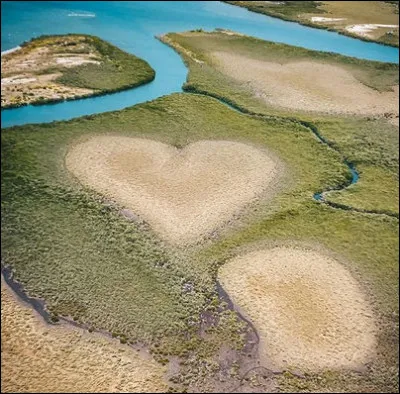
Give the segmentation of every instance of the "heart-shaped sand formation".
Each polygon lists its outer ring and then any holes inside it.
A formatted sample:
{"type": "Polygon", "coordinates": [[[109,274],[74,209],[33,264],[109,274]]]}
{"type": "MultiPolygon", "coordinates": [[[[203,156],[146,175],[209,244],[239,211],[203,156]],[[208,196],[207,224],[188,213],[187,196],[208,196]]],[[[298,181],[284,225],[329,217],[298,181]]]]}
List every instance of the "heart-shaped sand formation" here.
{"type": "Polygon", "coordinates": [[[271,184],[271,180],[277,175],[277,164],[264,152],[254,147],[240,143],[228,141],[202,141],[191,144],[180,150],[172,146],[151,140],[118,136],[96,136],[71,148],[66,157],[66,167],[85,184],[114,199],[123,206],[135,212],[147,221],[158,234],[173,243],[186,243],[193,242],[217,228],[242,209],[245,205],[254,200],[271,184]]]}
{"type": "Polygon", "coordinates": [[[264,362],[280,368],[291,366],[307,370],[317,371],[323,368],[358,368],[373,358],[375,343],[375,326],[370,307],[358,284],[342,265],[331,257],[316,251],[291,248],[278,247],[272,249],[256,251],[233,259],[221,268],[219,275],[221,283],[234,302],[251,319],[260,334],[260,355],[264,362]]]}

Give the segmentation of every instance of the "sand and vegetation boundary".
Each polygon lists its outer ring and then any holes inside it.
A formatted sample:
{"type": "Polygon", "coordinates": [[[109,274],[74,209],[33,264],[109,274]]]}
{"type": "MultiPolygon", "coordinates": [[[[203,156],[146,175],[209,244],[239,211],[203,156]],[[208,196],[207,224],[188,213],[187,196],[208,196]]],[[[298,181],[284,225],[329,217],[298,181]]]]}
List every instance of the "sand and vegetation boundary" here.
{"type": "Polygon", "coordinates": [[[135,87],[152,81],[155,76],[155,72],[146,61],[125,52],[98,37],[87,35],[70,34],[64,35],[42,36],[22,44],[18,50],[2,55],[1,60],[2,65],[1,80],[2,95],[1,104],[2,108],[8,108],[17,107],[29,104],[42,104],[109,93],[135,87]]]}
{"type": "MultiPolygon", "coordinates": [[[[347,170],[336,153],[319,144],[305,128],[283,120],[258,120],[239,114],[210,98],[187,94],[177,94],[121,111],[48,125],[34,125],[5,129],[2,134],[2,148],[7,158],[3,164],[3,234],[3,260],[11,266],[30,294],[45,298],[52,313],[70,317],[87,326],[112,332],[124,341],[152,344],[153,354],[160,361],[177,355],[190,361],[176,379],[181,384],[195,385],[199,372],[211,376],[212,368],[199,362],[217,353],[223,344],[237,343],[236,319],[224,318],[206,341],[199,338],[197,332],[198,317],[206,304],[214,308],[216,269],[235,253],[236,247],[263,238],[314,240],[344,254],[357,268],[357,278],[368,278],[370,291],[374,296],[374,307],[383,326],[379,336],[379,345],[382,352],[379,365],[389,372],[375,376],[375,384],[387,386],[394,359],[390,344],[394,337],[393,325],[382,317],[396,311],[396,232],[398,222],[394,219],[376,217],[331,209],[310,199],[314,190],[342,182],[346,177],[347,170]],[[157,240],[150,228],[138,218],[128,218],[121,214],[122,208],[85,189],[70,176],[63,159],[70,145],[83,135],[110,135],[110,130],[114,130],[113,134],[154,139],[177,146],[185,146],[197,140],[214,139],[235,140],[267,147],[281,157],[287,167],[286,189],[267,203],[260,202],[246,215],[199,247],[174,250],[157,240]]],[[[313,376],[307,385],[315,381],[313,376]]]]}
{"type": "Polygon", "coordinates": [[[395,47],[399,47],[399,17],[398,19],[399,8],[398,1],[346,1],[346,2],[334,1],[226,1],[226,3],[237,6],[243,7],[251,11],[282,19],[288,21],[296,22],[311,27],[337,32],[341,34],[367,41],[371,41],[395,47]]]}
{"type": "Polygon", "coordinates": [[[303,248],[283,247],[276,247],[270,249],[258,250],[236,257],[219,269],[219,280],[234,302],[242,308],[256,326],[260,336],[260,354],[264,365],[272,364],[276,368],[296,368],[306,371],[319,371],[325,369],[357,369],[374,359],[375,353],[375,334],[376,330],[371,310],[365,297],[358,284],[339,262],[317,251],[303,248]]]}
{"type": "MultiPolygon", "coordinates": [[[[195,31],[185,34],[171,34],[167,36],[169,45],[175,41],[186,50],[181,54],[190,70],[185,90],[213,96],[241,111],[260,118],[284,118],[293,120],[307,126],[333,148],[339,151],[345,159],[361,169],[361,179],[363,183],[358,183],[352,186],[347,195],[347,189],[327,195],[329,199],[334,201],[338,194],[345,196],[354,203],[357,211],[386,206],[381,212],[394,212],[394,216],[398,218],[398,151],[398,129],[386,121],[387,116],[380,117],[360,116],[355,117],[310,115],[297,111],[276,110],[272,107],[267,108],[245,84],[241,84],[218,70],[210,54],[215,48],[226,50],[236,53],[244,53],[253,58],[262,58],[265,49],[265,56],[272,60],[279,53],[285,62],[294,57],[305,57],[304,50],[300,48],[286,47],[238,35],[231,32],[209,33],[195,31]],[[359,188],[357,199],[351,199],[352,188],[359,188]],[[196,63],[186,54],[187,50],[203,64],[196,63]],[[380,178],[367,176],[373,172],[381,174],[380,178]],[[378,198],[382,190],[383,198],[378,198]],[[208,50],[204,49],[206,41],[208,50]],[[381,185],[378,179],[384,180],[381,185]],[[266,114],[261,117],[256,114],[266,114]],[[376,193],[370,193],[373,188],[376,193]]],[[[353,73],[359,81],[378,90],[383,91],[398,83],[398,66],[376,62],[370,62],[312,51],[307,54],[314,60],[332,61],[353,73]]],[[[336,375],[334,379],[326,377],[325,384],[332,387],[343,379],[336,375]]],[[[307,387],[303,383],[292,381],[288,387],[307,387]]],[[[274,231],[265,229],[264,236],[272,240],[274,231]]],[[[398,233],[398,221],[394,219],[393,236],[398,233]]],[[[230,245],[242,244],[240,237],[231,241],[230,245]]],[[[392,237],[392,246],[397,250],[399,242],[392,237]]],[[[253,226],[253,235],[261,230],[261,226],[253,226]]],[[[333,238],[325,243],[332,250],[333,238]]],[[[299,223],[290,221],[286,224],[293,227],[299,223]]],[[[304,239],[304,234],[297,232],[299,239],[304,239]]],[[[378,373],[375,378],[380,381],[383,376],[378,373]]],[[[211,248],[210,256],[214,256],[215,249],[211,248]]],[[[354,381],[352,377],[347,376],[347,382],[354,381]]],[[[393,317],[398,316],[398,312],[393,312],[393,317]]],[[[393,276],[398,277],[398,269],[393,276]]],[[[281,240],[282,234],[278,231],[281,240]]],[[[395,265],[396,258],[392,260],[395,265]]],[[[371,292],[376,294],[376,289],[371,292]]]]}
{"type": "Polygon", "coordinates": [[[199,141],[178,149],[153,140],[112,136],[98,136],[74,146],[66,155],[66,167],[81,181],[139,215],[163,238],[174,244],[194,243],[218,229],[251,202],[259,199],[282,170],[281,166],[265,152],[245,144],[229,141],[199,141]]]}
{"type": "MultiPolygon", "coordinates": [[[[263,56],[268,43],[243,37],[221,33],[191,33],[169,36],[196,57],[198,63],[182,54],[190,70],[186,88],[203,94],[175,94],[119,111],[79,118],[70,121],[8,128],[2,131],[2,258],[13,270],[30,295],[44,298],[53,317],[64,316],[93,331],[105,330],[124,343],[147,345],[156,360],[171,367],[170,381],[181,389],[196,391],[249,389],[271,391],[271,381],[279,384],[280,390],[389,391],[396,389],[398,360],[395,344],[398,340],[398,219],[385,215],[373,215],[331,208],[312,199],[314,192],[348,183],[349,172],[341,154],[320,142],[310,130],[309,123],[317,125],[323,136],[357,164],[366,163],[383,171],[397,172],[396,128],[384,119],[346,117],[304,113],[271,108],[254,96],[252,91],[216,69],[209,59],[195,44],[207,40],[211,47],[240,52],[242,46],[263,56]],[[263,243],[293,243],[319,245],[342,258],[338,259],[358,283],[370,305],[376,321],[376,357],[360,371],[330,369],[310,372],[270,374],[243,361],[243,355],[256,365],[257,354],[244,355],[248,337],[242,321],[233,312],[226,310],[217,295],[216,281],[219,268],[239,255],[263,249],[263,243]],[[159,237],[142,217],[114,200],[82,184],[68,169],[65,158],[79,143],[101,137],[153,140],[182,150],[202,141],[229,141],[250,146],[277,156],[286,169],[277,183],[271,182],[272,194],[253,202],[246,209],[245,214],[235,216],[217,231],[207,235],[197,244],[175,247],[159,237]],[[254,115],[245,115],[207,95],[216,97],[254,115]],[[231,38],[226,48],[226,36],[231,38]]],[[[384,90],[393,84],[396,66],[351,60],[335,55],[336,60],[346,63],[359,72],[358,77],[384,90]]],[[[283,57],[299,50],[289,46],[278,47],[283,57]]],[[[372,202],[365,193],[358,203],[372,202]]]]}
{"type": "MultiPolygon", "coordinates": [[[[379,211],[398,215],[398,183],[392,180],[398,179],[399,170],[398,163],[398,128],[387,120],[398,119],[397,97],[398,91],[398,65],[386,63],[367,61],[269,42],[225,31],[207,33],[203,32],[192,32],[167,35],[167,44],[173,47],[175,42],[195,55],[204,64],[200,65],[178,48],[174,48],[181,54],[189,68],[189,73],[184,89],[190,92],[197,92],[215,97],[247,114],[289,119],[307,126],[309,130],[324,140],[327,144],[341,153],[342,157],[356,168],[370,173],[372,166],[381,173],[388,173],[384,178],[385,182],[375,182],[369,185],[361,178],[359,183],[350,189],[324,195],[325,199],[339,205],[349,201],[346,197],[356,187],[357,197],[350,206],[362,211],[379,211]],[[358,115],[348,116],[342,113],[321,115],[318,111],[305,111],[276,106],[272,101],[269,105],[254,89],[254,85],[244,80],[236,79],[227,74],[213,55],[216,52],[228,52],[260,62],[272,62],[278,64],[289,64],[306,60],[310,63],[310,73],[315,62],[318,70],[321,64],[343,69],[351,75],[356,86],[364,86],[371,93],[377,95],[375,100],[378,105],[385,92],[389,92],[393,113],[382,112],[376,116],[371,116],[369,108],[376,111],[377,105],[365,101],[367,111],[360,111],[358,115]],[[377,190],[374,194],[369,193],[371,189],[377,190]]],[[[279,90],[283,100],[290,95],[291,89],[285,91],[285,81],[279,90]]],[[[333,98],[328,88],[324,90],[324,100],[328,105],[333,98]]],[[[305,80],[295,86],[299,92],[303,89],[305,80]]],[[[318,97],[320,87],[316,86],[315,90],[314,97],[318,97]]],[[[268,89],[268,77],[257,84],[265,83],[268,89]]],[[[243,67],[244,75],[249,75],[248,68],[243,67]]],[[[320,112],[330,107],[319,106],[320,112]]],[[[328,189],[336,189],[332,184],[328,189]]],[[[251,75],[246,79],[252,79],[251,75]]],[[[356,97],[362,102],[362,98],[356,97]]]]}
{"type": "Polygon", "coordinates": [[[70,325],[51,326],[42,321],[39,315],[28,306],[21,303],[1,278],[1,310],[2,368],[1,391],[6,392],[163,392],[169,387],[163,379],[166,368],[133,349],[119,344],[117,340],[76,328],[70,325]]]}

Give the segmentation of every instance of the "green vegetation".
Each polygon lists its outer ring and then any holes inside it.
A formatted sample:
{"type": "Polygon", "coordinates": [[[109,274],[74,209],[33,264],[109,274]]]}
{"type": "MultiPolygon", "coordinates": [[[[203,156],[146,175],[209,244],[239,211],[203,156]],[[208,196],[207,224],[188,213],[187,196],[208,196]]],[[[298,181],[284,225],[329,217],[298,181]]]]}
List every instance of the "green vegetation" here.
{"type": "MultiPolygon", "coordinates": [[[[322,374],[309,375],[304,379],[281,377],[281,388],[288,391],[301,389],[315,391],[327,386],[334,390],[342,390],[345,386],[357,390],[392,390],[398,383],[397,343],[398,327],[398,220],[380,215],[370,215],[331,208],[323,204],[316,204],[311,198],[312,185],[306,199],[300,203],[300,193],[293,192],[296,197],[291,200],[285,192],[267,207],[277,207],[277,212],[272,215],[262,209],[257,212],[257,219],[233,234],[228,230],[225,238],[199,253],[199,260],[206,259],[224,262],[245,248],[257,247],[274,242],[295,242],[321,244],[348,261],[347,267],[368,291],[381,324],[379,336],[378,359],[366,374],[340,373],[329,371],[322,374]]],[[[189,76],[183,89],[216,97],[246,113],[264,115],[263,119],[278,120],[289,119],[295,123],[299,122],[314,127],[325,140],[358,168],[361,176],[359,183],[341,191],[328,193],[327,199],[359,208],[398,212],[398,150],[399,144],[398,129],[383,119],[312,115],[299,112],[295,113],[268,107],[241,84],[216,70],[208,53],[217,50],[245,54],[258,59],[278,59],[281,63],[296,58],[301,58],[307,54],[311,58],[335,63],[347,68],[362,82],[382,91],[397,83],[398,66],[349,58],[333,54],[327,54],[266,42],[248,37],[233,36],[219,33],[197,34],[167,34],[168,44],[173,46],[178,43],[178,50],[189,68],[189,76]],[[204,63],[199,64],[194,58],[204,63]]],[[[281,140],[277,152],[281,157],[288,144],[281,140]]],[[[291,155],[284,160],[292,165],[296,159],[291,155]]],[[[289,165],[289,172],[306,168],[289,165]]],[[[321,170],[319,159],[314,156],[314,165],[321,170]]],[[[307,149],[301,149],[302,155],[314,155],[307,149]]],[[[293,177],[299,179],[298,170],[293,177]]],[[[326,153],[331,152],[325,144],[326,153]]]]}
{"type": "MultiPolygon", "coordinates": [[[[399,179],[399,146],[398,129],[383,119],[321,115],[281,109],[267,105],[264,101],[256,97],[246,84],[242,84],[218,70],[211,53],[215,51],[224,51],[231,52],[259,60],[274,61],[281,63],[304,60],[313,60],[343,67],[349,71],[361,82],[379,91],[391,90],[393,85],[398,84],[398,65],[357,59],[330,53],[319,52],[261,40],[246,36],[230,35],[218,32],[211,33],[172,33],[161,39],[174,47],[177,43],[180,47],[176,48],[190,69],[184,91],[203,93],[217,98],[247,113],[258,114],[287,119],[314,127],[322,137],[348,161],[361,168],[377,166],[388,175],[385,179],[399,179]],[[193,55],[189,56],[183,50],[189,51],[193,55]],[[199,64],[191,56],[204,63],[199,64]]],[[[395,181],[390,187],[385,183],[376,180],[367,187],[363,186],[370,178],[357,185],[357,199],[354,206],[361,209],[370,210],[372,206],[387,211],[398,213],[398,189],[395,181]],[[385,196],[375,205],[378,195],[385,196]],[[370,192],[372,188],[375,192],[372,196],[370,192]]],[[[338,193],[327,194],[327,199],[334,202],[349,203],[350,199],[338,197],[347,195],[350,191],[346,189],[338,193]]],[[[315,189],[316,192],[327,189],[315,189]]],[[[320,165],[316,159],[315,165],[320,165]]]]}
{"type": "Polygon", "coordinates": [[[175,94],[119,111],[82,117],[71,121],[14,127],[2,130],[2,261],[11,266],[29,294],[44,298],[52,315],[69,316],[93,330],[106,330],[123,342],[149,344],[154,357],[164,365],[173,355],[181,358],[181,372],[170,379],[184,388],[198,386],[205,392],[207,379],[218,371],[217,356],[223,344],[235,350],[243,346],[242,325],[233,312],[224,310],[216,295],[215,282],[219,266],[241,251],[277,243],[298,243],[324,246],[338,256],[366,290],[379,322],[377,359],[362,373],[328,371],[299,379],[290,374],[280,376],[281,389],[289,391],[299,389],[317,391],[327,387],[336,390],[395,391],[398,383],[398,220],[384,215],[374,215],[334,209],[311,198],[316,191],[340,186],[349,181],[350,174],[341,154],[320,142],[306,125],[313,125],[337,149],[360,169],[361,179],[357,192],[347,189],[336,195],[332,191],[328,198],[367,208],[374,205],[383,187],[388,194],[379,202],[379,208],[394,209],[395,188],[391,182],[398,172],[398,131],[384,120],[332,117],[287,112],[267,107],[243,86],[215,69],[205,48],[206,40],[211,51],[220,49],[289,61],[295,56],[337,62],[354,71],[358,78],[384,90],[394,83],[397,66],[357,60],[336,55],[319,53],[243,37],[197,32],[190,35],[167,35],[205,63],[197,63],[187,53],[182,55],[190,70],[186,90],[217,97],[252,115],[241,114],[211,97],[187,93],[175,94]],[[65,168],[64,159],[68,148],[81,138],[100,134],[112,134],[152,139],[180,147],[204,139],[231,140],[255,145],[268,150],[283,161],[285,168],[273,199],[256,202],[248,208],[246,214],[234,220],[214,238],[190,247],[174,249],[157,238],[146,224],[129,221],[120,213],[120,207],[81,185],[65,168]],[[200,334],[200,313],[207,311],[219,323],[200,334]],[[191,283],[192,292],[184,291],[186,283],[191,283]]]}
{"type": "Polygon", "coordinates": [[[383,211],[388,210],[392,212],[398,211],[399,203],[399,186],[398,179],[390,172],[375,166],[357,166],[360,173],[360,179],[356,184],[352,185],[345,190],[330,192],[327,197],[328,200],[362,209],[383,211]],[[380,185],[379,189],[376,188],[376,181],[379,181],[380,185]]]}
{"type": "Polygon", "coordinates": [[[53,313],[75,317],[77,321],[95,328],[109,331],[131,342],[159,343],[154,357],[176,354],[191,359],[177,381],[193,384],[202,370],[198,360],[208,359],[217,352],[222,342],[240,343],[234,318],[228,314],[206,340],[199,338],[193,322],[197,322],[199,313],[207,304],[214,308],[214,283],[218,266],[236,253],[239,246],[267,240],[316,242],[326,246],[353,263],[348,267],[363,281],[368,281],[372,299],[384,322],[381,337],[381,348],[385,350],[382,363],[392,372],[394,349],[386,344],[395,341],[393,313],[397,313],[396,273],[397,223],[395,219],[334,210],[312,200],[313,191],[344,182],[349,173],[336,153],[317,141],[306,127],[283,119],[259,120],[235,112],[211,98],[186,94],[177,94],[117,112],[84,117],[73,121],[8,128],[2,131],[2,242],[2,258],[6,264],[10,264],[30,294],[43,297],[53,313]],[[262,201],[254,206],[251,212],[221,234],[217,243],[174,251],[158,240],[146,226],[129,222],[118,213],[118,207],[104,200],[72,179],[63,165],[63,158],[69,145],[82,135],[110,133],[156,139],[167,143],[184,145],[200,139],[230,139],[263,146],[279,155],[287,165],[286,181],[281,193],[268,203],[262,201]],[[193,283],[194,291],[189,293],[182,292],[182,285],[187,282],[193,283]]]}
{"type": "Polygon", "coordinates": [[[383,120],[364,120],[344,118],[329,121],[318,119],[314,122],[325,137],[336,147],[357,167],[360,177],[357,183],[344,190],[331,192],[326,195],[327,200],[361,209],[386,211],[399,213],[399,144],[398,129],[383,120]]]}
{"type": "Polygon", "coordinates": [[[95,64],[84,64],[76,67],[64,69],[63,75],[56,80],[58,82],[68,86],[85,88],[98,90],[102,93],[108,93],[135,87],[154,80],[155,75],[154,71],[147,62],[112,45],[94,36],[85,36],[85,40],[89,45],[94,47],[101,57],[101,62],[99,65],[95,64]]]}
{"type": "MultiPolygon", "coordinates": [[[[179,94],[122,111],[103,115],[85,117],[72,122],[56,122],[50,125],[33,125],[6,129],[2,134],[3,223],[4,261],[14,267],[18,276],[26,285],[30,293],[43,295],[52,309],[59,314],[75,316],[81,320],[112,331],[118,330],[130,337],[136,335],[145,339],[169,328],[176,330],[175,323],[186,317],[182,302],[189,297],[191,305],[197,297],[182,294],[182,284],[187,282],[199,284],[195,288],[213,291],[213,281],[208,268],[192,263],[190,258],[184,258],[155,239],[150,229],[128,221],[118,214],[118,208],[111,204],[105,205],[101,198],[80,186],[64,168],[63,159],[69,144],[82,135],[108,133],[153,138],[174,145],[184,146],[194,141],[206,139],[230,139],[257,144],[274,151],[286,162],[296,160],[294,177],[296,181],[284,197],[291,207],[301,204],[299,200],[309,202],[314,190],[345,181],[348,171],[334,151],[327,151],[303,126],[282,120],[260,121],[239,114],[210,98],[195,95],[179,94]],[[143,319],[143,312],[148,306],[149,312],[145,314],[150,320],[143,319]],[[309,158],[298,154],[306,151],[310,152],[309,158]],[[87,281],[92,275],[91,286],[87,288],[87,281]],[[319,166],[314,165],[314,159],[319,161],[319,166]],[[178,318],[171,319],[174,312],[178,318]]],[[[200,296],[197,306],[205,301],[200,296]]],[[[267,211],[277,210],[264,206],[267,211]]]]}
{"type": "MultiPolygon", "coordinates": [[[[64,156],[69,145],[82,135],[109,133],[152,138],[171,144],[184,146],[190,142],[206,139],[231,139],[263,146],[278,153],[288,164],[292,162],[290,172],[296,180],[281,199],[271,204],[261,203],[254,208],[261,209],[267,217],[276,214],[283,207],[295,216],[297,207],[305,203],[320,206],[310,198],[314,189],[342,183],[349,173],[336,154],[318,143],[304,126],[281,120],[261,121],[239,114],[210,98],[186,94],[178,94],[118,112],[86,117],[67,122],[9,128],[2,131],[2,242],[2,260],[14,268],[17,277],[31,295],[43,297],[54,314],[74,317],[76,321],[94,328],[122,334],[129,341],[156,343],[163,338],[160,348],[163,353],[176,354],[187,357],[194,353],[208,355],[216,351],[222,342],[236,342],[240,339],[231,318],[221,319],[219,329],[210,333],[211,339],[203,340],[195,334],[188,338],[186,333],[195,332],[199,314],[215,297],[214,282],[218,265],[223,262],[212,259],[197,259],[196,248],[175,251],[162,244],[146,226],[127,221],[118,212],[117,207],[84,188],[69,175],[63,164],[64,156]],[[188,282],[193,284],[194,291],[187,293],[183,292],[183,285],[188,282]],[[321,163],[319,167],[314,166],[314,157],[321,163]],[[308,157],[299,153],[309,151],[308,157]]],[[[198,371],[199,366],[194,367],[192,358],[187,368],[198,371]]],[[[256,217],[256,209],[246,220],[256,217]]]]}

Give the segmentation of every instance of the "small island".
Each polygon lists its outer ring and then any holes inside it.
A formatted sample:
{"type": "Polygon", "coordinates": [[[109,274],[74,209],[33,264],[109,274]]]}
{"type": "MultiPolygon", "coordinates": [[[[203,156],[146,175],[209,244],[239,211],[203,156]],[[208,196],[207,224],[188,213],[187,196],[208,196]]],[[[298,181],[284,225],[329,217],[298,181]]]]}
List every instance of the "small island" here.
{"type": "Polygon", "coordinates": [[[77,34],[41,36],[23,44],[15,49],[3,52],[1,62],[2,69],[1,78],[1,108],[8,108],[17,107],[29,104],[42,104],[110,93],[138,86],[152,81],[155,77],[155,72],[147,62],[112,45],[94,36],[77,34]]]}

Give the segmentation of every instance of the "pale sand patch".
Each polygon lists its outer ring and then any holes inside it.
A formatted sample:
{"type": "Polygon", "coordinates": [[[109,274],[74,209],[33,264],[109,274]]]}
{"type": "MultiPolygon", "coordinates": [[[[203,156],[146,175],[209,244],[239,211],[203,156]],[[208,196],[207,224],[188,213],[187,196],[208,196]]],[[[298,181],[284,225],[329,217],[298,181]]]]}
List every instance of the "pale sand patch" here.
{"type": "Polygon", "coordinates": [[[344,20],[347,18],[337,18],[319,17],[311,17],[311,21],[314,22],[320,22],[324,23],[325,22],[329,23],[330,22],[334,22],[344,20]]]}
{"type": "Polygon", "coordinates": [[[271,249],[256,251],[233,259],[221,268],[219,274],[221,283],[232,299],[251,320],[259,331],[260,339],[260,355],[264,363],[272,363],[276,367],[283,368],[289,366],[315,371],[325,368],[358,368],[373,358],[375,351],[375,326],[370,308],[358,284],[340,263],[328,256],[316,251],[285,247],[276,247],[271,249]]]}
{"type": "Polygon", "coordinates": [[[255,95],[261,98],[270,105],[298,110],[337,113],[377,115],[389,112],[399,114],[398,104],[399,96],[398,86],[391,92],[385,92],[381,93],[362,84],[349,72],[340,67],[316,62],[305,61],[283,64],[258,60],[239,55],[226,52],[214,52],[213,56],[217,68],[235,79],[248,85],[255,95]]]}
{"type": "Polygon", "coordinates": [[[13,50],[9,50],[2,54],[1,62],[2,70],[2,93],[1,102],[2,106],[21,105],[33,103],[39,100],[61,100],[92,95],[96,90],[63,85],[56,82],[56,78],[62,75],[61,69],[65,67],[73,67],[88,63],[99,64],[97,60],[100,56],[97,50],[91,45],[84,42],[84,37],[74,36],[65,37],[56,45],[44,46],[45,44],[36,47],[35,44],[30,44],[25,47],[13,50]],[[74,44],[69,47],[71,52],[66,51],[65,43],[74,44]],[[58,68],[60,72],[50,72],[49,70],[58,68]],[[76,50],[87,52],[76,55],[76,50]],[[63,53],[59,53],[60,48],[63,53]]]}
{"type": "Polygon", "coordinates": [[[96,136],[71,148],[66,157],[66,167],[83,183],[112,198],[127,208],[139,214],[163,237],[173,243],[189,243],[219,227],[250,202],[256,199],[270,184],[277,174],[277,162],[273,160],[263,151],[245,144],[227,141],[202,141],[191,144],[180,150],[172,146],[150,140],[117,136],[96,136]]]}
{"type": "Polygon", "coordinates": [[[352,33],[355,33],[364,36],[369,36],[369,33],[373,32],[375,29],[382,28],[392,29],[393,28],[399,28],[399,25],[395,25],[377,24],[359,24],[355,25],[351,25],[346,27],[346,30],[352,33]]]}
{"type": "Polygon", "coordinates": [[[100,64],[100,62],[99,61],[91,60],[87,58],[75,56],[73,57],[58,57],[55,59],[57,64],[61,64],[65,66],[76,66],[78,65],[90,63],[95,64],[100,64]]]}
{"type": "Polygon", "coordinates": [[[232,31],[228,29],[218,29],[218,32],[221,33],[232,36],[238,36],[243,37],[246,35],[236,32],[232,31]]]}
{"type": "Polygon", "coordinates": [[[166,392],[167,386],[163,380],[165,369],[154,361],[144,358],[135,350],[114,340],[70,326],[51,326],[45,323],[34,310],[20,302],[4,282],[2,277],[1,288],[1,392],[162,392],[166,392]]]}
{"type": "Polygon", "coordinates": [[[33,82],[37,80],[36,78],[26,78],[19,76],[12,76],[14,77],[2,78],[1,81],[1,85],[18,84],[23,84],[33,82]]]}

